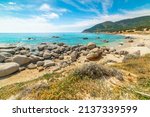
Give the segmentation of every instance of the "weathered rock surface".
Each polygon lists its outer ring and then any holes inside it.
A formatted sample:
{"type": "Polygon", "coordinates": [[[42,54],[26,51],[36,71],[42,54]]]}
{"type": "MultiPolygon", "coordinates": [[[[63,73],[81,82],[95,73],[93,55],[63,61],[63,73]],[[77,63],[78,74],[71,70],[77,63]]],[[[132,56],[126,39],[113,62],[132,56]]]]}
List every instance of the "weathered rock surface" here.
{"type": "Polygon", "coordinates": [[[19,64],[12,62],[10,63],[4,63],[0,64],[0,77],[8,76],[9,75],[18,71],[19,69],[19,64]]]}
{"type": "Polygon", "coordinates": [[[31,59],[23,55],[17,55],[15,56],[14,56],[12,60],[14,61],[12,62],[15,62],[19,64],[21,66],[27,64],[29,64],[31,61],[31,59]]]}
{"type": "Polygon", "coordinates": [[[96,46],[96,44],[91,42],[89,44],[88,42],[87,48],[90,49],[90,50],[95,48],[96,46]]]}
{"type": "Polygon", "coordinates": [[[44,67],[48,67],[55,66],[55,63],[53,61],[49,60],[45,60],[44,63],[44,67]]]}

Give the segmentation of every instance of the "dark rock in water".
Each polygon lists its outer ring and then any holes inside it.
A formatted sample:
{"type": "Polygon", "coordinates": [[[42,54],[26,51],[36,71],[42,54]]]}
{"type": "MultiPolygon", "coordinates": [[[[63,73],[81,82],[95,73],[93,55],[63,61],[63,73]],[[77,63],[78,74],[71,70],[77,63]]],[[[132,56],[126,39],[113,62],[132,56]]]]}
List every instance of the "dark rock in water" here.
{"type": "Polygon", "coordinates": [[[37,39],[33,38],[29,37],[28,40],[35,40],[37,39]]]}
{"type": "Polygon", "coordinates": [[[61,38],[58,36],[52,36],[52,38],[61,38]]]}
{"type": "Polygon", "coordinates": [[[126,39],[135,39],[132,37],[128,36],[126,37],[124,38],[126,39]]]}
{"type": "Polygon", "coordinates": [[[102,42],[106,43],[110,43],[109,42],[108,40],[102,40],[102,42]]]}
{"type": "Polygon", "coordinates": [[[100,37],[95,38],[98,39],[100,39],[100,37]]]}
{"type": "Polygon", "coordinates": [[[56,45],[60,46],[64,46],[66,44],[62,43],[59,43],[56,45]]]}
{"type": "Polygon", "coordinates": [[[84,37],[83,40],[88,40],[88,38],[86,37],[84,37]]]}

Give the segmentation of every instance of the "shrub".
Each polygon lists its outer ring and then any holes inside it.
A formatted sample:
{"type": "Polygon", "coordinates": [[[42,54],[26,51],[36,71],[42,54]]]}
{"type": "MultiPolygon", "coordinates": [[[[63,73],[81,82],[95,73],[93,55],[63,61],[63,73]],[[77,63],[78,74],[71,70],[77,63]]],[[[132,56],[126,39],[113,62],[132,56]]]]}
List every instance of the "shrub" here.
{"type": "Polygon", "coordinates": [[[106,67],[102,66],[104,65],[100,65],[93,63],[87,63],[89,64],[85,64],[80,68],[75,69],[75,72],[74,70],[73,75],[78,77],[82,79],[86,77],[94,79],[106,79],[111,77],[115,77],[120,80],[124,80],[123,79],[122,73],[121,73],[115,69],[110,68],[106,67]]]}

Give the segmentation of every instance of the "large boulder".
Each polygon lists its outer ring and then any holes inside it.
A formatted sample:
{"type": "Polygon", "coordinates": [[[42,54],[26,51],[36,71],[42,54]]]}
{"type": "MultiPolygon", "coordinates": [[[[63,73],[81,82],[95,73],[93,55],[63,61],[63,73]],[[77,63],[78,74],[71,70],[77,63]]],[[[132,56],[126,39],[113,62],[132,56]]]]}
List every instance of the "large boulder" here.
{"type": "Polygon", "coordinates": [[[38,46],[38,50],[41,51],[42,51],[48,47],[46,44],[42,44],[38,46]]]}
{"type": "Polygon", "coordinates": [[[28,64],[31,62],[31,59],[23,55],[18,55],[14,56],[12,60],[14,61],[12,62],[15,62],[19,64],[20,66],[28,64]]]}
{"type": "Polygon", "coordinates": [[[101,49],[97,48],[94,48],[94,49],[89,52],[89,53],[86,57],[87,60],[93,61],[98,59],[102,57],[102,53],[103,53],[101,49]]]}
{"type": "Polygon", "coordinates": [[[96,44],[91,42],[89,44],[88,42],[87,48],[90,49],[90,50],[95,48],[96,46],[96,44]]]}
{"type": "Polygon", "coordinates": [[[12,62],[10,63],[4,63],[0,64],[0,77],[3,77],[9,75],[18,71],[19,69],[19,64],[12,62]]]}
{"type": "Polygon", "coordinates": [[[11,54],[15,54],[15,50],[13,49],[0,49],[0,53],[3,52],[10,53],[11,54]]]}
{"type": "Polygon", "coordinates": [[[12,49],[17,47],[13,45],[0,45],[0,49],[12,49]]]}

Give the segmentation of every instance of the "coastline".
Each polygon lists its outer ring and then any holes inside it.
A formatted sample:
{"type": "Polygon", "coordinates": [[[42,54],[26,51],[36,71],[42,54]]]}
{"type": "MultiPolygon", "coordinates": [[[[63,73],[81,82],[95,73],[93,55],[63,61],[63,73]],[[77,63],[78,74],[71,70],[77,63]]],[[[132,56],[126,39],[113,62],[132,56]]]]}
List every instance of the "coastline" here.
{"type": "MultiPolygon", "coordinates": [[[[108,46],[111,51],[115,49],[117,51],[110,53],[108,51],[104,53],[105,55],[101,58],[103,59],[98,59],[97,61],[93,61],[97,63],[107,64],[107,65],[116,63],[121,62],[122,62],[125,55],[119,53],[127,51],[130,54],[132,54],[138,51],[140,51],[141,56],[150,53],[150,34],[146,35],[136,34],[119,34],[126,37],[130,37],[129,39],[125,39],[122,43],[120,42],[116,42],[115,45],[114,45],[110,43],[111,46],[108,46]],[[141,44],[145,44],[141,46],[137,46],[141,44]],[[131,40],[133,40],[132,42],[128,42],[131,40]]],[[[88,60],[86,55],[89,54],[85,52],[85,53],[81,53],[80,57],[78,58],[73,62],[69,65],[68,64],[64,67],[60,68],[54,66],[49,68],[43,69],[39,73],[39,68],[36,67],[35,69],[28,69],[28,68],[23,71],[18,72],[9,76],[3,77],[5,78],[0,78],[0,85],[1,87],[15,83],[25,82],[28,81],[36,79],[47,73],[51,72],[52,73],[55,71],[60,72],[65,71],[67,72],[76,67],[80,66],[85,63],[90,61],[88,60]],[[82,54],[86,54],[84,55],[82,54]]],[[[64,55],[64,59],[63,60],[59,60],[57,59],[53,61],[57,64],[63,61],[70,61],[72,55],[68,54],[70,55],[64,55]]],[[[107,46],[106,49],[107,51],[107,46]]],[[[73,56],[75,56],[74,54],[73,56]]]]}

